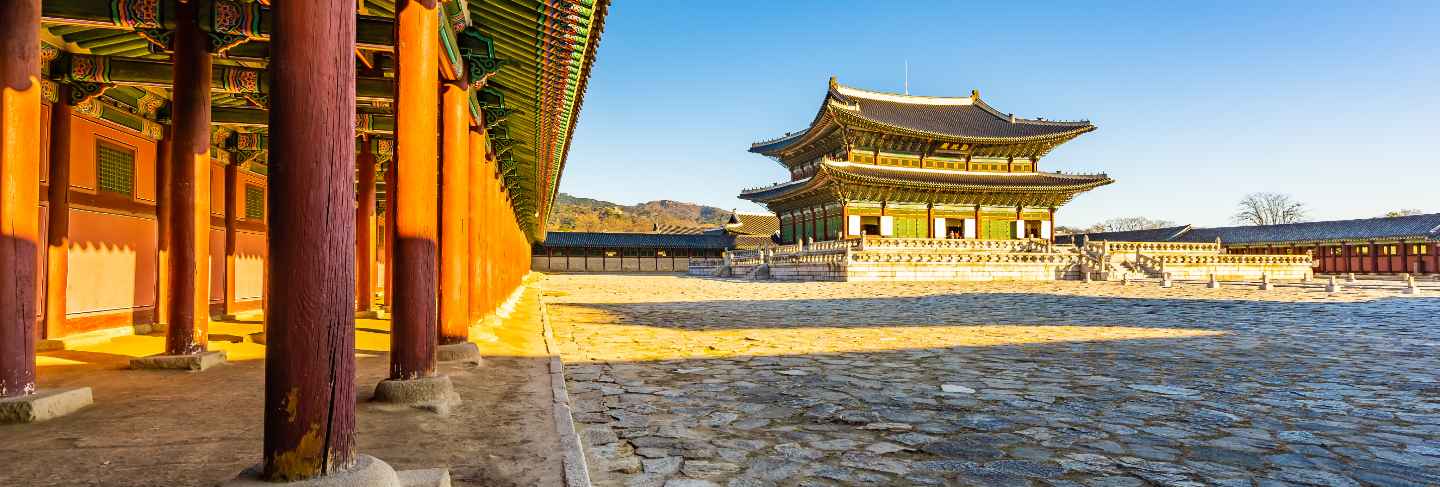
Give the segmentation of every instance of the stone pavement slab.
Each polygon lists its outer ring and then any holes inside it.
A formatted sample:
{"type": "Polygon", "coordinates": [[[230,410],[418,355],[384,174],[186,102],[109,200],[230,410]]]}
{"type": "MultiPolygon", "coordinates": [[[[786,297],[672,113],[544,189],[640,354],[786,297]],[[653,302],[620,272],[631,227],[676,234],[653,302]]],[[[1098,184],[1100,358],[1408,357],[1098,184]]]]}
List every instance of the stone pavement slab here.
{"type": "Polygon", "coordinates": [[[1440,485],[1440,299],[1433,293],[1412,297],[1388,288],[1348,288],[1341,294],[1283,283],[1264,293],[1250,285],[1206,289],[1203,283],[1176,283],[1174,287],[1110,283],[775,283],[665,276],[556,275],[547,277],[550,319],[565,360],[570,397],[596,485],[876,485],[1165,486],[1440,485]]]}

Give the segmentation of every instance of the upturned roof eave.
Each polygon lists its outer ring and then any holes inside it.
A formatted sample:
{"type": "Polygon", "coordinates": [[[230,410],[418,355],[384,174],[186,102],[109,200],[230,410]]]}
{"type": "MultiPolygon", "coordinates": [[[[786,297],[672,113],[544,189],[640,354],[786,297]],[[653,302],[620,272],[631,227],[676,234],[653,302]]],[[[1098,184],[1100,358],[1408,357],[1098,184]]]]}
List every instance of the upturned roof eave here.
{"type": "Polygon", "coordinates": [[[1042,185],[964,184],[944,183],[910,180],[890,179],[857,174],[846,171],[844,167],[828,162],[821,165],[815,176],[802,180],[740,193],[739,198],[760,203],[781,199],[794,194],[809,191],[831,181],[875,186],[910,187],[921,189],[994,193],[1025,192],[1056,194],[1077,194],[1114,183],[1113,179],[1105,175],[1085,176],[1066,176],[1085,180],[1074,184],[1042,185]]]}
{"type": "Polygon", "coordinates": [[[895,133],[902,135],[942,142],[981,144],[1011,144],[1052,141],[1060,143],[1095,130],[1096,126],[1087,122],[1067,131],[1030,136],[1000,137],[941,133],[904,127],[872,119],[856,111],[838,107],[830,108],[833,119],[839,124],[847,127],[856,126],[895,133]]]}

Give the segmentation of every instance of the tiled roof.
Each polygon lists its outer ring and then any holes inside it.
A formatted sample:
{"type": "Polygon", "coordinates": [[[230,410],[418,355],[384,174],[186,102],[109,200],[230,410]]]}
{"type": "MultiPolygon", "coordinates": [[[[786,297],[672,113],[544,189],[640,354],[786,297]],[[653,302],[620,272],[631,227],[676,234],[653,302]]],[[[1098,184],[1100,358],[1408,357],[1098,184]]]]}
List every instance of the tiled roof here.
{"type": "Polygon", "coordinates": [[[658,248],[681,249],[724,249],[733,246],[733,239],[725,235],[703,234],[616,233],[586,232],[552,232],[548,233],[543,245],[547,247],[619,248],[658,248]]]}
{"type": "Polygon", "coordinates": [[[1038,172],[1008,173],[909,168],[883,166],[836,161],[824,161],[814,177],[771,187],[741,192],[741,198],[758,201],[765,201],[822,183],[827,179],[874,184],[897,185],[919,188],[929,188],[947,190],[968,190],[991,191],[1000,190],[1042,192],[1072,192],[1083,191],[1112,183],[1112,179],[1105,175],[1082,175],[1038,172]]]}
{"type": "Polygon", "coordinates": [[[970,139],[1036,139],[1078,134],[1094,130],[1094,126],[1088,122],[1058,122],[1016,118],[1001,113],[976,97],[950,98],[914,97],[873,92],[842,86],[832,92],[833,106],[866,120],[889,126],[933,134],[970,139]]]}
{"type": "Polygon", "coordinates": [[[1181,236],[1176,240],[1194,242],[1212,242],[1218,237],[1225,244],[1291,243],[1335,241],[1414,239],[1440,240],[1440,213],[1409,216],[1311,222],[1262,226],[1246,226],[1211,228],[1197,228],[1181,236]]]}
{"type": "Polygon", "coordinates": [[[727,230],[733,233],[745,235],[758,235],[768,237],[779,231],[779,218],[772,214],[762,214],[734,212],[726,226],[727,230]]]}
{"type": "Polygon", "coordinates": [[[1440,240],[1440,213],[1409,216],[1310,222],[1277,225],[1204,228],[1177,227],[1139,232],[1114,232],[1083,234],[1088,240],[1214,242],[1218,237],[1223,244],[1236,244],[1243,245],[1413,239],[1418,240],[1440,240]],[[1171,232],[1176,229],[1184,229],[1178,232],[1171,232]]]}
{"type": "MultiPolygon", "coordinates": [[[[1151,229],[1124,231],[1087,233],[1083,234],[1087,240],[1096,241],[1140,242],[1160,242],[1173,240],[1191,229],[1190,225],[1177,226],[1151,229]]],[[[1057,243],[1069,243],[1071,239],[1062,240],[1057,236],[1057,243]]]]}
{"type": "Polygon", "coordinates": [[[734,247],[738,249],[751,249],[780,244],[773,236],[767,235],[738,235],[734,237],[734,247]]]}
{"type": "Polygon", "coordinates": [[[697,227],[692,227],[677,225],[659,224],[655,224],[652,233],[663,234],[696,235],[706,233],[707,228],[697,227]]]}
{"type": "Polygon", "coordinates": [[[986,103],[974,91],[970,97],[937,97],[915,96],[864,90],[839,84],[832,78],[830,88],[816,117],[806,129],[777,138],[752,144],[750,152],[772,154],[796,143],[825,133],[821,128],[833,122],[845,126],[858,125],[873,129],[890,130],[911,136],[947,141],[1004,144],[1050,140],[1063,141],[1096,129],[1089,121],[1057,121],[1021,118],[1001,112],[986,103]]]}

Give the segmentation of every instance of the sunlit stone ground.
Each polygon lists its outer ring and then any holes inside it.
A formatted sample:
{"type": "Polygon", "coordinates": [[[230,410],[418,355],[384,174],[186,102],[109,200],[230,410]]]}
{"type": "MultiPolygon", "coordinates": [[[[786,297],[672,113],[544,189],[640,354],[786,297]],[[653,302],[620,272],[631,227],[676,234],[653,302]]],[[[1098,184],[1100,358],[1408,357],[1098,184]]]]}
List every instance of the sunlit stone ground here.
{"type": "MultiPolygon", "coordinates": [[[[248,336],[265,328],[259,316],[236,321],[213,321],[210,325],[210,348],[227,351],[230,363],[201,372],[128,370],[128,359],[164,352],[164,334],[119,337],[112,341],[40,354],[37,365],[40,388],[92,387],[95,404],[67,416],[34,424],[0,425],[0,486],[103,486],[107,487],[212,486],[229,479],[261,460],[265,361],[265,347],[248,336]]],[[[357,451],[382,459],[398,469],[447,467],[456,486],[519,487],[562,484],[560,446],[553,417],[548,355],[542,337],[538,291],[528,291],[511,317],[494,327],[477,327],[474,339],[485,358],[484,366],[441,364],[438,371],[450,376],[462,401],[445,414],[370,401],[375,385],[388,375],[390,321],[363,319],[356,322],[357,451]]]]}
{"type": "Polygon", "coordinates": [[[1164,290],[1153,283],[1125,286],[1114,283],[774,283],[664,276],[552,275],[546,281],[551,322],[564,355],[571,397],[596,485],[996,485],[1127,486],[1440,485],[1440,291],[1433,282],[1418,296],[1402,296],[1394,283],[1361,286],[1332,297],[1318,287],[1283,286],[1265,293],[1249,285],[1210,290],[1197,283],[1164,290]]]}

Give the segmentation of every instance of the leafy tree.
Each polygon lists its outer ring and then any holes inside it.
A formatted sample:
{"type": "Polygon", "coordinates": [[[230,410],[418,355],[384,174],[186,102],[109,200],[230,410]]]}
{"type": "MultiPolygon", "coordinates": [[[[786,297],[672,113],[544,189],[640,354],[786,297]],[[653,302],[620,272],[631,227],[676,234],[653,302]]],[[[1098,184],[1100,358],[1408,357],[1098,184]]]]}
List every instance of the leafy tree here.
{"type": "Polygon", "coordinates": [[[1424,214],[1424,211],[1419,209],[1402,209],[1400,210],[1390,211],[1385,214],[1384,217],[1395,217],[1408,216],[1419,215],[1424,214]]]}
{"type": "Polygon", "coordinates": [[[1258,192],[1246,195],[1239,203],[1237,213],[1231,218],[1237,223],[1253,225],[1271,225],[1303,222],[1308,218],[1306,205],[1294,199],[1291,195],[1279,193],[1258,192]]]}
{"type": "Polygon", "coordinates": [[[1175,222],[1171,221],[1144,217],[1121,217],[1105,220],[1094,225],[1087,231],[1092,232],[1112,232],[1156,229],[1177,226],[1175,222]]]}

